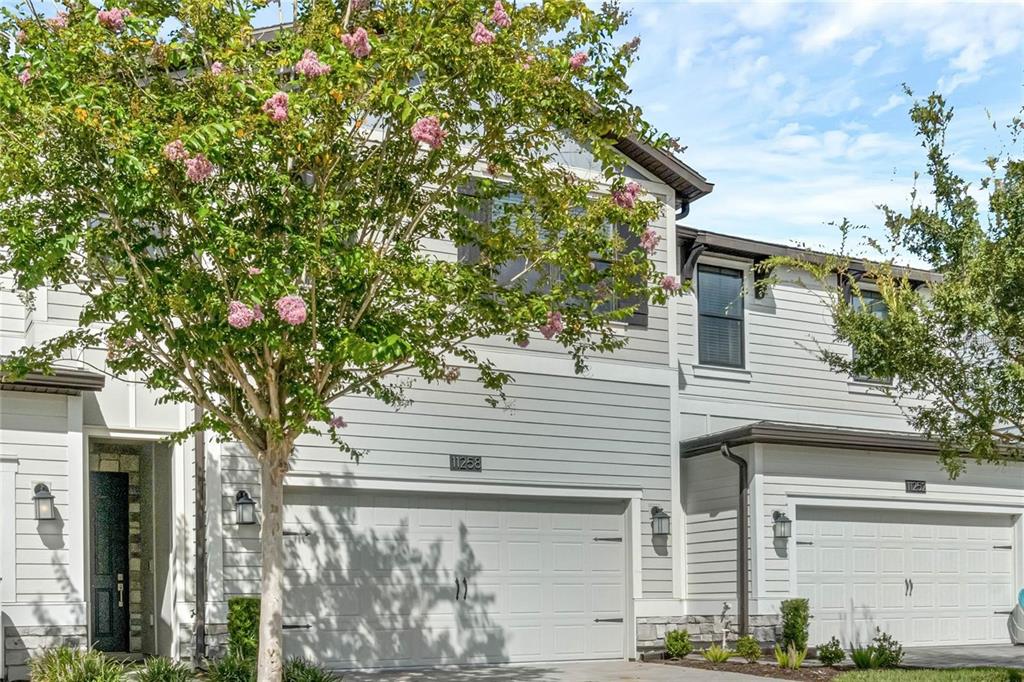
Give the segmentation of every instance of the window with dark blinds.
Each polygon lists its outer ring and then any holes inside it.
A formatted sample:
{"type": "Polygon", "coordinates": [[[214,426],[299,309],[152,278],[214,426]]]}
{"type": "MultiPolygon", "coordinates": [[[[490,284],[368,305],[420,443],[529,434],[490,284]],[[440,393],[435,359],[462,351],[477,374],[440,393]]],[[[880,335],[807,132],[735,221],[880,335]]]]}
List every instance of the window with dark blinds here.
{"type": "Polygon", "coordinates": [[[700,265],[698,269],[697,276],[699,364],[732,367],[744,367],[744,324],[743,271],[707,265],[700,265]]]}

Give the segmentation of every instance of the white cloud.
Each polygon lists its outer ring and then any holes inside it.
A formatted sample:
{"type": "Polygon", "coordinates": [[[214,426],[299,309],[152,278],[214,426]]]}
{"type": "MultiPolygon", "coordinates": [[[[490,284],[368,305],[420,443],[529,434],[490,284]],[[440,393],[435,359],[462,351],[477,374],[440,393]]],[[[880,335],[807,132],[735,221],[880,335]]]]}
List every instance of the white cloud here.
{"type": "Polygon", "coordinates": [[[855,52],[851,59],[852,63],[857,66],[861,66],[867,62],[879,49],[881,45],[876,43],[872,45],[868,45],[855,52]]]}
{"type": "Polygon", "coordinates": [[[875,109],[874,114],[876,117],[893,109],[903,104],[907,101],[907,97],[894,94],[889,97],[886,103],[875,109]]]}

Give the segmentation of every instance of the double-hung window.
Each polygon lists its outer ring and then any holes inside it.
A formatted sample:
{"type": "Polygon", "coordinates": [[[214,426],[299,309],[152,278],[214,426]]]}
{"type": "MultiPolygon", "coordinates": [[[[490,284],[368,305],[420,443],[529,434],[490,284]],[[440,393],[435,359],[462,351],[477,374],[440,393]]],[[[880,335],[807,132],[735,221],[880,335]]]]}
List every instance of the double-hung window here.
{"type": "Polygon", "coordinates": [[[698,326],[699,364],[737,368],[744,368],[744,274],[742,270],[709,265],[699,265],[697,273],[698,326]]]}
{"type": "MultiPolygon", "coordinates": [[[[887,318],[889,313],[887,305],[880,292],[871,290],[861,289],[858,296],[852,295],[850,301],[851,305],[856,312],[867,312],[879,318],[883,319],[887,318]]],[[[891,383],[891,379],[874,377],[867,375],[855,375],[854,378],[857,381],[881,383],[891,383]]],[[[856,359],[856,352],[854,349],[852,358],[856,359]]]]}

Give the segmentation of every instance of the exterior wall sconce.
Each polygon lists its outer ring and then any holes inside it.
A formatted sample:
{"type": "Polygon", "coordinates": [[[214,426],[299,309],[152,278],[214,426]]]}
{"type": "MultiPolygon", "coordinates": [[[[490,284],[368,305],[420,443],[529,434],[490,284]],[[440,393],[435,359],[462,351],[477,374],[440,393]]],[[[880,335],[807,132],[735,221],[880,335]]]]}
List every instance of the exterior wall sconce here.
{"type": "Polygon", "coordinates": [[[655,506],[651,508],[651,515],[652,519],[651,523],[653,536],[668,536],[670,533],[670,517],[660,506],[655,506]]]}
{"type": "Polygon", "coordinates": [[[777,511],[773,511],[773,534],[776,539],[787,539],[791,537],[792,531],[792,521],[783,512],[777,511]]]}
{"type": "Polygon", "coordinates": [[[38,483],[34,488],[33,500],[35,511],[35,519],[41,521],[47,521],[56,519],[54,501],[54,497],[49,488],[45,483],[38,483]]]}
{"type": "Polygon", "coordinates": [[[255,512],[255,504],[250,495],[246,490],[239,490],[236,494],[235,499],[236,525],[252,525],[256,523],[255,512]]]}

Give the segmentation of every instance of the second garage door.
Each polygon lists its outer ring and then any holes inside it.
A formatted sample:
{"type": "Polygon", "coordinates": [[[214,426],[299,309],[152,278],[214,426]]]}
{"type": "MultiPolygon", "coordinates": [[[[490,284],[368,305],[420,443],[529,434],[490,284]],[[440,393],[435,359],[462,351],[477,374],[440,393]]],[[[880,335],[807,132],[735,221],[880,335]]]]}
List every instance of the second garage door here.
{"type": "Polygon", "coordinates": [[[318,660],[337,668],[415,666],[493,662],[516,662],[616,658],[624,656],[626,591],[624,501],[582,501],[422,495],[362,494],[347,490],[291,489],[286,496],[286,653],[318,660]]]}
{"type": "Polygon", "coordinates": [[[1013,607],[1014,595],[1011,539],[1012,516],[997,515],[821,508],[799,508],[796,526],[798,595],[809,599],[812,615],[810,645],[826,641],[835,634],[846,645],[867,644],[878,626],[905,645],[1006,642],[1006,611],[1013,607]]]}

